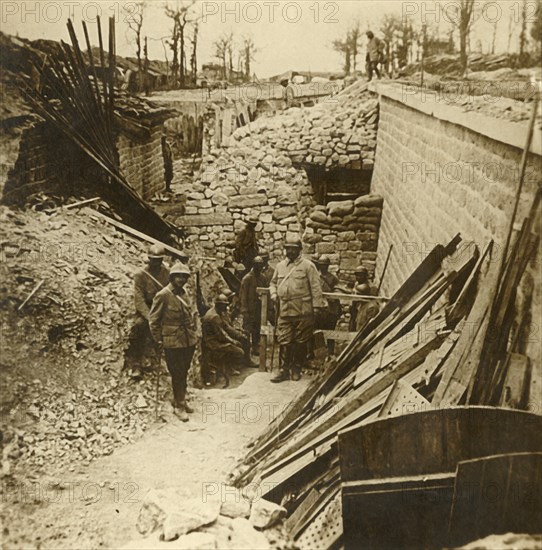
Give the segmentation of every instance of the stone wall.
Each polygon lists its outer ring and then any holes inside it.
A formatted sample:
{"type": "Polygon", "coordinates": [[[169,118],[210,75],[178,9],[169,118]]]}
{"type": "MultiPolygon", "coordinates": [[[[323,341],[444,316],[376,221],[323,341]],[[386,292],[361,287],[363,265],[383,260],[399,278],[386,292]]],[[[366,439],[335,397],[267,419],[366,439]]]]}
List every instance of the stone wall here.
{"type": "MultiPolygon", "coordinates": [[[[260,222],[256,228],[261,243],[274,258],[283,256],[283,241],[289,235],[302,236],[308,218],[316,204],[313,188],[303,167],[318,165],[331,170],[338,167],[360,172],[373,163],[376,144],[377,100],[365,87],[356,85],[354,90],[311,108],[292,108],[279,115],[271,117],[263,116],[244,126],[236,129],[230,136],[217,138],[217,110],[207,109],[204,120],[202,171],[198,183],[186,189],[186,211],[173,221],[187,230],[188,242],[201,241],[210,254],[225,259],[231,257],[235,234],[244,226],[243,221],[250,213],[259,216],[260,222]]],[[[313,252],[315,243],[307,242],[307,252],[313,252]]],[[[354,260],[361,261],[361,249],[354,260]]]]}
{"type": "Polygon", "coordinates": [[[151,128],[149,135],[144,141],[120,133],[117,139],[117,148],[119,155],[121,171],[125,176],[130,185],[138,192],[143,199],[148,200],[156,193],[165,189],[164,168],[161,145],[161,138],[163,131],[161,124],[151,128]]]}
{"type": "Polygon", "coordinates": [[[350,281],[354,280],[353,270],[360,264],[368,269],[370,275],[374,274],[376,264],[376,260],[383,200],[380,196],[369,195],[360,197],[353,201],[330,202],[327,206],[316,205],[310,214],[303,237],[308,252],[318,255],[327,254],[330,258],[333,271],[339,274],[341,279],[350,281]]]}

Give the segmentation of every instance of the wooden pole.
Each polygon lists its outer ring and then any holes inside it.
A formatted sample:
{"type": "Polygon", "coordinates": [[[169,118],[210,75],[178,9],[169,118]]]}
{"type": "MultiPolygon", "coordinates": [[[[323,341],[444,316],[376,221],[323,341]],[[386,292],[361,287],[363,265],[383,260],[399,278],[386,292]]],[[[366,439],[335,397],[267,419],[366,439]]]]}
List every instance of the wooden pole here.
{"type": "Polygon", "coordinates": [[[514,205],[511,217],[507,235],[504,247],[502,251],[501,261],[497,286],[497,290],[500,285],[504,271],[508,254],[508,250],[512,234],[519,204],[523,188],[528,157],[531,145],[539,102],[539,92],[537,91],[534,97],[525,146],[523,152],[520,166],[519,183],[516,193],[514,205]]]}
{"type": "Polygon", "coordinates": [[[379,293],[384,279],[384,278],[388,265],[393,248],[393,244],[391,244],[389,248],[388,252],[380,279],[377,290],[379,293]]]}
{"type": "Polygon", "coordinates": [[[21,311],[22,309],[36,293],[43,284],[44,283],[44,279],[43,279],[38,282],[38,283],[23,302],[18,308],[19,309],[16,310],[21,311]]]}

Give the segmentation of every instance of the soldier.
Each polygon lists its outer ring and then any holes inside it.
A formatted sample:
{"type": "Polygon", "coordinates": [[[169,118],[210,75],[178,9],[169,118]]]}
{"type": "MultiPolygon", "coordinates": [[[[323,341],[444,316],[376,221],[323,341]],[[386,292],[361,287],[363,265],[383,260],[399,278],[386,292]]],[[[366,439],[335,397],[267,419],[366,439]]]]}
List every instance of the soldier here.
{"type": "Polygon", "coordinates": [[[146,342],[150,339],[149,316],[151,306],[156,293],[169,283],[169,271],[163,264],[165,251],[161,246],[151,245],[148,251],[148,262],[146,267],[135,273],[134,280],[134,300],[136,317],[128,336],[128,344],[125,355],[126,356],[125,367],[130,369],[131,375],[135,378],[140,378],[146,342]]]}
{"type": "Polygon", "coordinates": [[[173,177],[173,161],[171,148],[167,140],[166,136],[162,136],[161,140],[162,152],[164,167],[165,191],[169,193],[171,192],[171,184],[173,177]]]}
{"type": "Polygon", "coordinates": [[[241,280],[240,299],[241,313],[243,317],[243,328],[249,335],[251,339],[252,351],[253,355],[259,355],[260,328],[261,322],[261,303],[260,298],[257,292],[257,287],[265,287],[269,285],[261,272],[265,261],[258,255],[254,260],[252,270],[241,280]]]}
{"type": "Polygon", "coordinates": [[[274,269],[269,265],[269,252],[264,251],[259,254],[264,263],[261,271],[263,275],[267,282],[266,287],[269,287],[272,277],[274,273],[274,269]]]}
{"type": "Polygon", "coordinates": [[[281,355],[283,359],[278,376],[272,379],[272,382],[280,382],[288,379],[299,380],[307,358],[307,344],[313,336],[315,314],[327,306],[323,296],[318,272],[311,261],[303,259],[301,255],[302,247],[301,241],[297,238],[286,242],[285,249],[287,258],[277,265],[270,287],[270,297],[279,309],[279,315],[276,329],[278,342],[281,347],[281,355]]]}
{"type": "Polygon", "coordinates": [[[202,349],[206,356],[208,363],[208,371],[203,373],[206,384],[209,385],[216,380],[216,368],[221,369],[226,381],[226,387],[229,383],[228,370],[230,366],[235,374],[239,373],[234,367],[246,362],[246,352],[241,343],[235,336],[240,336],[225,320],[225,313],[229,304],[228,298],[224,294],[220,294],[215,301],[214,307],[209,310],[202,319],[202,349]]]}
{"type": "MultiPolygon", "coordinates": [[[[356,302],[351,304],[350,312],[349,331],[358,331],[373,317],[378,313],[378,304],[374,301],[368,302],[356,302]]],[[[378,292],[377,288],[369,281],[368,270],[362,266],[358,266],[355,271],[356,282],[355,293],[364,296],[377,296],[378,292]]]]}
{"type": "Polygon", "coordinates": [[[234,255],[234,261],[242,263],[245,267],[246,271],[249,271],[252,267],[253,260],[258,254],[259,250],[255,230],[258,220],[253,214],[246,219],[246,227],[236,236],[234,255]]]}
{"type": "Polygon", "coordinates": [[[189,371],[197,340],[196,325],[197,311],[193,300],[184,289],[190,275],[190,269],[184,264],[178,261],[171,269],[169,275],[169,284],[157,293],[153,301],[149,317],[149,324],[151,333],[158,346],[164,350],[167,367],[171,377],[174,400],[174,413],[184,422],[188,421],[188,413],[194,412],[186,400],[187,376],[189,371]]]}
{"type": "MultiPolygon", "coordinates": [[[[339,300],[335,299],[327,299],[328,306],[316,320],[316,328],[326,330],[334,330],[341,313],[341,305],[339,300]]],[[[333,274],[329,272],[329,267],[331,262],[329,256],[323,255],[317,259],[315,264],[320,274],[320,278],[323,292],[333,293],[340,280],[333,274]]],[[[334,353],[334,341],[330,339],[327,343],[329,356],[334,353]]]]}

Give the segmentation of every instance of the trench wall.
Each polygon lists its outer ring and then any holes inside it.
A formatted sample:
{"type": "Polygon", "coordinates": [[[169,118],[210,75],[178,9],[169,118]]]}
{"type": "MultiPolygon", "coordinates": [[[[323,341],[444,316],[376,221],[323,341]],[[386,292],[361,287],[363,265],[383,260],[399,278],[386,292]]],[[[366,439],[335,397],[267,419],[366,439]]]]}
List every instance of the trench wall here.
{"type": "MultiPolygon", "coordinates": [[[[446,243],[458,232],[466,240],[475,242],[481,251],[491,238],[495,241],[493,261],[500,261],[518,184],[519,168],[527,132],[527,125],[464,111],[457,106],[431,103],[430,98],[405,97],[397,87],[383,85],[378,88],[380,96],[380,115],[375,162],[371,190],[384,199],[377,258],[377,273],[381,273],[389,247],[394,247],[382,287],[383,295],[392,294],[437,243],[446,243]]],[[[528,352],[534,363],[533,378],[540,376],[541,338],[540,320],[542,316],[540,280],[541,246],[532,260],[519,288],[516,309],[531,308],[530,325],[520,345],[520,353],[528,352]]],[[[518,230],[529,209],[542,176],[542,148],[540,133],[536,131],[527,160],[524,188],[515,226],[518,230]]],[[[542,414],[542,387],[538,386],[538,394],[541,398],[535,407],[542,414]]],[[[540,234],[540,219],[535,229],[540,234]]]]}

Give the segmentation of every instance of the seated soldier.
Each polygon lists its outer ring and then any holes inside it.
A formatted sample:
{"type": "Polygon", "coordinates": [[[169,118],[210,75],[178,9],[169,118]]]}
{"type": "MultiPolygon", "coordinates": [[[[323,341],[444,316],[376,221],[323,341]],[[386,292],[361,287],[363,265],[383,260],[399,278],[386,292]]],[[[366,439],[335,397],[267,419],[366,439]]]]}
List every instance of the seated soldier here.
{"type": "Polygon", "coordinates": [[[240,373],[234,367],[247,363],[246,353],[240,340],[235,338],[237,331],[223,318],[229,303],[226,295],[220,294],[215,301],[215,305],[204,316],[202,320],[202,353],[205,357],[205,366],[203,374],[203,378],[206,385],[216,384],[216,374],[219,369],[226,380],[225,388],[229,383],[228,371],[231,366],[234,374],[240,373]]]}

